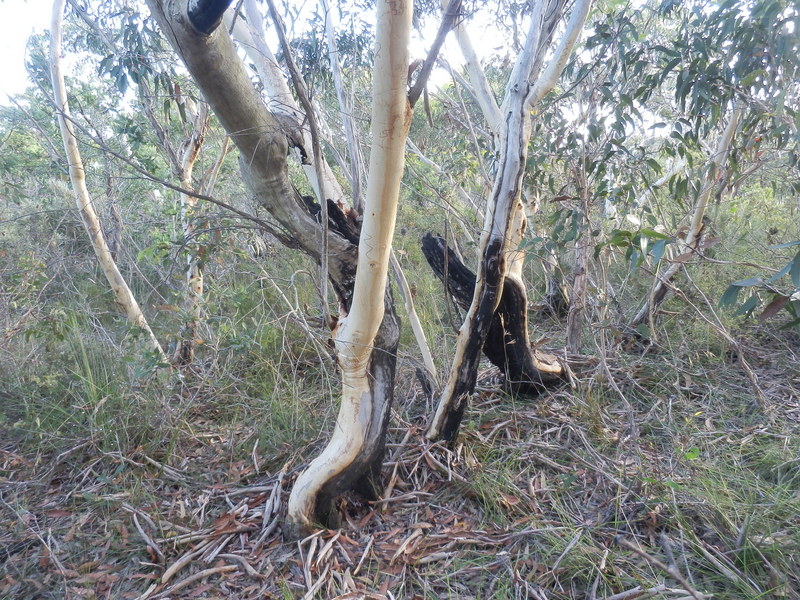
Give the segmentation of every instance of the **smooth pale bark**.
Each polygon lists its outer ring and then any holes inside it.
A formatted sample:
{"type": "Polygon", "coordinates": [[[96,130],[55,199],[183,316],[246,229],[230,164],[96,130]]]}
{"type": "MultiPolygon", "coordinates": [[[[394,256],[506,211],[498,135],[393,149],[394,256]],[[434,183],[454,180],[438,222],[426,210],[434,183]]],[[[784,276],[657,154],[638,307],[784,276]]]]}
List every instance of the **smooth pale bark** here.
{"type": "MultiPolygon", "coordinates": [[[[502,126],[503,117],[485,73],[482,68],[476,52],[464,25],[461,24],[453,30],[465,61],[465,67],[471,83],[471,90],[478,103],[491,131],[496,132],[500,130],[502,126]]],[[[448,0],[443,0],[441,7],[445,8],[448,0]]]]}
{"type": "Polygon", "coordinates": [[[237,43],[245,52],[255,67],[270,103],[270,110],[277,118],[292,143],[296,145],[297,156],[321,206],[323,188],[330,198],[346,207],[350,203],[325,158],[320,156],[322,172],[322,187],[316,171],[311,133],[308,127],[303,124],[305,120],[303,112],[294,97],[272,51],[266,41],[263,25],[263,16],[254,0],[245,0],[244,7],[248,20],[247,25],[240,19],[233,20],[232,10],[225,14],[226,27],[233,25],[232,34],[237,43]]]}
{"type": "MultiPolygon", "coordinates": [[[[240,168],[244,182],[257,201],[267,209],[287,236],[302,250],[319,262],[321,254],[320,242],[322,238],[319,220],[310,213],[306,204],[289,181],[286,160],[289,144],[283,126],[267,108],[256,90],[225,29],[221,26],[209,35],[200,34],[188,20],[185,0],[148,0],[148,4],[162,31],[183,60],[197,85],[240,153],[240,168]]],[[[329,272],[337,295],[344,304],[349,304],[355,271],[356,249],[345,237],[332,232],[328,240],[329,272]]]]}
{"type": "Polygon", "coordinates": [[[361,181],[365,170],[363,157],[360,146],[357,142],[357,130],[353,121],[352,108],[345,92],[334,34],[332,10],[328,0],[322,0],[322,6],[325,13],[325,31],[331,69],[332,74],[347,144],[350,166],[350,182],[354,208],[360,213],[362,209],[361,181]]]}
{"type": "Polygon", "coordinates": [[[374,352],[373,347],[383,316],[388,269],[404,161],[405,143],[411,119],[410,106],[406,96],[408,52],[412,12],[411,3],[378,2],[377,9],[376,53],[373,74],[372,144],[359,249],[358,266],[350,312],[340,320],[333,334],[342,375],[343,392],[340,409],[333,435],[327,447],[298,478],[289,499],[288,521],[301,529],[310,525],[315,518],[324,517],[330,507],[318,506],[319,500],[331,496],[327,489],[339,487],[336,481],[354,462],[372,454],[382,455],[383,443],[373,448],[376,437],[384,437],[389,411],[381,396],[391,395],[392,381],[372,380],[369,375],[370,364],[382,359],[381,352],[374,352]],[[383,425],[380,434],[374,429],[379,420],[383,425]]]}
{"type": "Polygon", "coordinates": [[[592,4],[592,0],[578,0],[573,7],[573,11],[567,24],[566,30],[545,69],[532,87],[526,100],[526,104],[529,109],[533,109],[553,88],[559,80],[582,30],[592,4]]]}
{"type": "MultiPolygon", "coordinates": [[[[681,245],[682,252],[695,252],[701,240],[701,235],[704,225],[704,218],[709,201],[718,184],[718,176],[727,160],[733,138],[744,113],[744,108],[737,106],[733,106],[730,119],[719,139],[715,150],[711,158],[701,191],[697,198],[693,211],[691,222],[681,245]]],[[[674,276],[682,269],[685,261],[675,261],[659,275],[650,290],[647,299],[640,308],[630,323],[629,327],[634,329],[643,324],[651,317],[655,310],[666,298],[670,290],[669,283],[674,276]]]]}
{"type": "Polygon", "coordinates": [[[53,7],[51,24],[50,65],[54,99],[59,126],[69,167],[69,174],[75,195],[78,210],[102,270],[115,296],[116,302],[125,313],[129,322],[144,331],[149,345],[165,363],[166,357],[157,339],[153,333],[141,309],[116,264],[109,249],[86,184],[85,172],[71,118],[61,63],[61,54],[63,15],[66,0],[55,0],[53,7]]]}
{"type": "MultiPolygon", "coordinates": [[[[532,12],[531,23],[525,45],[512,72],[501,108],[502,126],[495,132],[500,155],[495,182],[488,204],[479,253],[479,266],[472,303],[460,331],[448,380],[426,434],[429,439],[454,440],[470,395],[474,390],[481,351],[485,343],[508,276],[521,298],[526,299],[525,289],[520,277],[522,258],[517,250],[524,234],[525,226],[524,206],[522,202],[522,182],[531,130],[530,118],[531,92],[543,98],[554,86],[580,34],[591,4],[591,0],[578,0],[575,4],[564,35],[551,60],[541,79],[531,86],[528,78],[539,69],[547,44],[542,43],[547,37],[548,23],[544,22],[545,9],[542,1],[536,2],[532,12]]],[[[523,339],[513,342],[528,347],[527,331],[523,339]]],[[[523,313],[526,309],[526,301],[518,307],[523,313]]],[[[551,24],[559,16],[550,14],[551,24]]],[[[491,108],[486,120],[494,118],[491,108]]]]}
{"type": "MultiPolygon", "coordinates": [[[[403,166],[404,145],[411,116],[405,93],[408,62],[407,51],[412,5],[381,3],[376,57],[372,150],[365,212],[361,229],[353,215],[329,198],[330,234],[328,238],[329,274],[340,305],[340,319],[333,333],[343,379],[342,405],[330,445],[297,480],[290,499],[286,533],[298,534],[316,521],[335,526],[338,518],[333,500],[342,492],[351,489],[375,496],[392,399],[399,327],[386,283],[392,235],[403,166]]],[[[185,0],[148,0],[151,11],[240,153],[240,169],[248,189],[271,214],[294,244],[319,262],[321,258],[319,208],[305,202],[289,182],[286,159],[289,144],[284,128],[266,106],[253,86],[225,28],[220,27],[206,35],[199,33],[187,16],[185,0]]]]}

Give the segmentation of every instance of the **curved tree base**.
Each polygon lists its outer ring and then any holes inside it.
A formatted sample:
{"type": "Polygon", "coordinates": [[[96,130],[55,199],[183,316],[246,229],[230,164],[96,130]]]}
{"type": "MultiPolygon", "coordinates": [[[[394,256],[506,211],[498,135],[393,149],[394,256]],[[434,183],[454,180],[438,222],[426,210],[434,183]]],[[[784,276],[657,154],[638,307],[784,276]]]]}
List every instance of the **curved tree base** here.
{"type": "Polygon", "coordinates": [[[376,337],[367,372],[368,390],[359,400],[359,412],[343,419],[341,410],[330,443],[299,477],[292,491],[284,534],[287,539],[297,539],[317,525],[338,529],[342,520],[336,501],[342,494],[352,491],[369,500],[377,499],[382,488],[380,476],[393,397],[397,350],[400,334],[400,322],[393,308],[393,300],[387,287],[384,316],[376,337]]]}
{"type": "MultiPolygon", "coordinates": [[[[514,393],[535,396],[562,380],[563,370],[555,357],[540,353],[529,344],[527,328],[527,308],[526,295],[519,283],[508,276],[504,281],[500,303],[493,317],[483,349],[484,355],[504,373],[507,388],[514,393]]],[[[443,238],[426,233],[422,241],[423,254],[436,275],[444,284],[447,291],[463,309],[468,310],[474,294],[476,275],[458,259],[455,253],[448,248],[443,238]]]]}

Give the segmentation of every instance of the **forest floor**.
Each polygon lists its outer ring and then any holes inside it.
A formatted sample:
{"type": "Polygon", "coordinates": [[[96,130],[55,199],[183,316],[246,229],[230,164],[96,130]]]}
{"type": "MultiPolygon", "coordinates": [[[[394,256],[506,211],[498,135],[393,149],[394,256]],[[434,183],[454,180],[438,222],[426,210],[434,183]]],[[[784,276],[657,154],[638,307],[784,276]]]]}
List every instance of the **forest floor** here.
{"type": "Polygon", "coordinates": [[[280,530],[288,492],[302,465],[325,440],[322,432],[313,446],[290,448],[277,460],[266,460],[258,448],[258,431],[252,423],[217,420],[213,394],[195,396],[173,440],[160,454],[140,447],[125,453],[104,451],[91,437],[47,453],[8,429],[0,439],[0,599],[314,598],[383,599],[499,598],[631,600],[635,598],[693,599],[800,598],[800,336],[790,332],[777,337],[754,333],[741,346],[760,391],[745,374],[738,356],[686,350],[679,362],[652,351],[576,365],[572,383],[535,401],[510,397],[497,388],[492,371],[485,371],[454,449],[427,442],[422,434],[431,402],[414,391],[412,374],[403,372],[391,425],[381,501],[365,503],[353,498],[342,499],[343,527],[320,531],[300,541],[285,541],[280,530]]]}

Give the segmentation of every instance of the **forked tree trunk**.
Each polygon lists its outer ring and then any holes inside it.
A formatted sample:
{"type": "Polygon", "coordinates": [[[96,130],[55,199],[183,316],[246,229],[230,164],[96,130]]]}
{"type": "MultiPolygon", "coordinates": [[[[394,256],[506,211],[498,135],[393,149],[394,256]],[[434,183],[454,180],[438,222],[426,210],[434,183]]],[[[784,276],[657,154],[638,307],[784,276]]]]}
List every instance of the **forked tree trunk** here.
{"type": "Polygon", "coordinates": [[[141,309],[117,266],[110,251],[86,184],[85,172],[71,118],[64,79],[61,67],[61,54],[63,15],[66,0],[55,0],[52,13],[50,51],[50,63],[54,100],[57,109],[56,113],[69,167],[69,174],[74,191],[78,210],[101,268],[115,296],[116,302],[125,313],[130,324],[143,330],[150,346],[162,362],[166,363],[166,357],[161,346],[152,331],[141,309]]]}
{"type": "MultiPolygon", "coordinates": [[[[496,147],[500,156],[494,186],[487,205],[486,217],[479,250],[479,265],[472,302],[460,331],[448,380],[426,435],[431,439],[454,440],[469,398],[475,387],[480,356],[492,327],[494,316],[504,293],[507,276],[511,275],[519,297],[526,298],[521,276],[519,245],[525,228],[524,207],[521,202],[521,189],[531,129],[530,118],[531,109],[554,87],[578,38],[591,5],[591,0],[577,0],[564,34],[549,63],[535,83],[530,83],[531,76],[539,70],[553,24],[557,21],[563,4],[550,13],[542,0],[534,3],[528,37],[506,88],[506,95],[498,115],[492,97],[483,98],[490,107],[483,110],[496,138],[496,147]]],[[[527,324],[526,304],[523,300],[511,320],[527,324]]],[[[478,65],[472,64],[478,80],[484,80],[478,65]]]]}
{"type": "Polygon", "coordinates": [[[460,331],[448,380],[427,434],[430,439],[445,439],[451,441],[455,438],[469,398],[475,387],[481,353],[492,325],[507,271],[508,240],[511,236],[512,217],[521,192],[521,185],[527,153],[527,144],[530,134],[528,111],[524,109],[524,98],[527,92],[527,87],[516,91],[517,99],[509,110],[503,146],[504,152],[498,167],[498,173],[487,211],[485,224],[480,246],[480,259],[472,301],[460,331]]]}
{"type": "MultiPolygon", "coordinates": [[[[365,207],[358,248],[353,243],[355,218],[331,201],[327,204],[330,230],[326,249],[319,242],[324,239],[316,210],[301,198],[288,179],[286,157],[289,143],[280,123],[262,102],[233,46],[225,27],[218,27],[229,0],[197,0],[187,5],[186,0],[147,0],[163,32],[182,59],[220,121],[241,153],[240,168],[247,187],[297,245],[318,262],[327,251],[331,283],[340,303],[340,318],[333,332],[343,383],[341,406],[330,444],[297,479],[289,501],[287,534],[297,535],[317,521],[334,526],[339,518],[333,501],[342,492],[351,488],[374,497],[392,399],[399,326],[387,288],[387,274],[403,165],[405,142],[410,121],[410,108],[406,95],[411,3],[378,3],[372,126],[373,141],[365,207]]],[[[305,143],[303,139],[291,141],[297,146],[305,143]]]]}

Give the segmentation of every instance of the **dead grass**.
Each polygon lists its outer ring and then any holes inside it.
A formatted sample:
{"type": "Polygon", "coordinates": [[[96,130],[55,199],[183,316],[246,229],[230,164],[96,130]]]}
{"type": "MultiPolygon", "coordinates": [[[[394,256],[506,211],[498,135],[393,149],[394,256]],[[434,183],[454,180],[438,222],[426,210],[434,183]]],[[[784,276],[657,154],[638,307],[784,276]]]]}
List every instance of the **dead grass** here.
{"type": "Polygon", "coordinates": [[[412,376],[402,377],[386,456],[384,497],[375,504],[344,498],[345,526],[339,531],[322,530],[297,543],[283,540],[280,525],[289,488],[311,449],[306,447],[315,429],[296,407],[319,411],[318,423],[328,419],[332,409],[298,387],[288,396],[253,392],[233,383],[225,390],[199,378],[175,402],[184,408],[159,439],[113,451],[90,435],[75,436],[70,447],[39,451],[11,434],[0,441],[0,598],[53,598],[432,598],[630,599],[637,598],[800,598],[800,436],[800,398],[793,340],[753,330],[742,335],[750,362],[773,409],[766,416],[735,359],[674,346],[669,357],[654,353],[609,357],[607,373],[588,361],[579,369],[573,384],[534,403],[502,395],[488,375],[470,407],[458,445],[453,450],[424,441],[425,400],[415,395],[412,376]]]}

